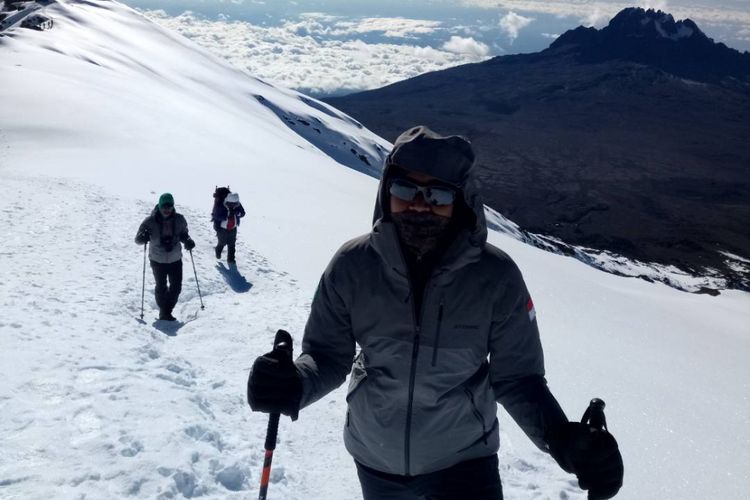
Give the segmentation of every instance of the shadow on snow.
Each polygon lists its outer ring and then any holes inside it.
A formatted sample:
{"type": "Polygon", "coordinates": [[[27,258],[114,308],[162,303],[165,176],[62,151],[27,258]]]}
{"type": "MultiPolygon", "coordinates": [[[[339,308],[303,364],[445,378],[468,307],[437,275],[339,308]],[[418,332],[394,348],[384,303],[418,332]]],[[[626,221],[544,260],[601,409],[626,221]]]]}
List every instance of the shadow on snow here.
{"type": "Polygon", "coordinates": [[[232,290],[238,293],[244,293],[249,291],[253,286],[238,270],[236,265],[225,266],[223,263],[217,263],[216,268],[223,277],[232,290]]]}

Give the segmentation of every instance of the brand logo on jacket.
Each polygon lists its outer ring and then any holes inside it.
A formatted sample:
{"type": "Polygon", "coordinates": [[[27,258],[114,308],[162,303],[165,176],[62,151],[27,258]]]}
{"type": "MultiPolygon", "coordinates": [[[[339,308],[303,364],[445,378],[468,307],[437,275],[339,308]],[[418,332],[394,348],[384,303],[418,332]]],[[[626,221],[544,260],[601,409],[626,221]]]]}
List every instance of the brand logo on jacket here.
{"type": "Polygon", "coordinates": [[[479,329],[479,325],[459,324],[455,324],[453,329],[464,330],[477,330],[479,329]]]}

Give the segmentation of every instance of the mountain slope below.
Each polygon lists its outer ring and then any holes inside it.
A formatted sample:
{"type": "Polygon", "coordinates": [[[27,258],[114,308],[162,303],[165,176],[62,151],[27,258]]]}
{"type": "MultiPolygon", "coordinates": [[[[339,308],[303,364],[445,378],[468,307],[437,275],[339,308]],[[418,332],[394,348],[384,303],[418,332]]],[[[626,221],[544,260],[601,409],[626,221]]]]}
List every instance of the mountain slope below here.
{"type": "MultiPolygon", "coordinates": [[[[266,214],[281,211],[290,198],[276,192],[293,193],[297,201],[306,206],[302,231],[309,239],[325,232],[329,224],[319,206],[316,193],[335,190],[340,176],[355,178],[352,182],[365,186],[355,170],[372,172],[379,168],[389,144],[330,106],[290,90],[279,89],[234,69],[183,37],[163,29],[123,5],[111,1],[54,2],[40,12],[56,20],[53,30],[40,32],[16,28],[0,38],[3,84],[0,90],[0,141],[7,145],[0,151],[0,165],[15,165],[26,172],[49,171],[62,175],[86,178],[123,188],[123,195],[143,197],[166,191],[174,192],[178,203],[202,203],[209,212],[214,185],[229,185],[241,193],[244,204],[267,241],[279,241],[286,229],[262,223],[266,214]]],[[[302,273],[308,271],[305,263],[279,253],[279,262],[302,273]]],[[[366,231],[367,223],[361,223],[354,232],[366,231]]],[[[346,196],[357,197],[356,187],[346,196]]]]}
{"type": "Polygon", "coordinates": [[[519,224],[524,230],[552,237],[572,245],[613,252],[641,261],[672,265],[707,280],[705,287],[750,289],[750,268],[742,262],[750,257],[750,237],[746,229],[750,224],[750,141],[750,56],[716,44],[696,30],[689,36],[677,36],[694,23],[676,24],[660,12],[628,9],[602,30],[580,28],[562,35],[549,49],[537,54],[507,56],[424,75],[372,91],[327,100],[387,139],[392,140],[405,128],[422,122],[444,133],[466,134],[476,147],[486,203],[519,224]]]}

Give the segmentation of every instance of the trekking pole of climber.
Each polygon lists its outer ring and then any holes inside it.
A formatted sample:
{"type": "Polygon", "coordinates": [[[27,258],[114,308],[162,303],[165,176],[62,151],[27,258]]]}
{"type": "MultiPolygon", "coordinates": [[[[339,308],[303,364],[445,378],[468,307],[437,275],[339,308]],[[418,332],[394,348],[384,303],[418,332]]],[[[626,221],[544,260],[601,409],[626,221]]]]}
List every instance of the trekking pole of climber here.
{"type": "Polygon", "coordinates": [[[145,290],[145,286],[146,264],[146,258],[148,242],[147,241],[144,245],[143,268],[142,291],[142,304],[140,317],[142,321],[144,317],[144,310],[145,290]]]}
{"type": "MultiPolygon", "coordinates": [[[[276,444],[280,417],[280,413],[270,413],[269,419],[264,448],[265,448],[264,462],[259,493],[259,500],[266,500],[270,476],[272,460],[276,444]]],[[[290,334],[283,330],[278,330],[275,337],[274,344],[274,350],[281,353],[291,361],[293,354],[292,338],[290,334]]]]}
{"type": "MultiPolygon", "coordinates": [[[[599,398],[595,398],[590,401],[589,406],[583,416],[581,422],[588,425],[597,431],[608,433],[605,414],[604,415],[605,402],[599,398]]],[[[589,499],[596,498],[601,498],[596,495],[591,496],[593,492],[589,491],[588,496],[589,499]]]]}
{"type": "Polygon", "coordinates": [[[191,257],[191,261],[194,272],[195,279],[201,305],[201,310],[205,309],[202,299],[201,293],[198,281],[197,274],[194,262],[192,251],[192,248],[189,252],[191,257]]]}
{"type": "Polygon", "coordinates": [[[598,398],[593,398],[590,403],[582,418],[582,423],[587,424],[591,427],[604,432],[608,432],[607,427],[605,413],[604,415],[605,402],[598,398]]]}

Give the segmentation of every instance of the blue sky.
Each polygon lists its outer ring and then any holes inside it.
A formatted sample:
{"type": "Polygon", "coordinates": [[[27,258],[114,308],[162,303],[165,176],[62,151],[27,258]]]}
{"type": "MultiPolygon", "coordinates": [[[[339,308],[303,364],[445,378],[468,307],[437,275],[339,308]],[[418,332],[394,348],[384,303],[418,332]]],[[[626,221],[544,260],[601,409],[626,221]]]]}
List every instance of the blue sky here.
{"type": "MultiPolygon", "coordinates": [[[[154,20],[185,35],[254,75],[278,84],[317,95],[336,94],[378,87],[422,73],[460,64],[481,61],[493,56],[543,50],[560,34],[579,25],[602,27],[622,8],[634,4],[612,0],[591,1],[533,0],[160,0],[125,0],[126,4],[145,11],[154,20]]],[[[636,5],[663,9],[679,19],[690,17],[711,37],[739,50],[750,50],[750,0],[699,0],[701,4],[660,0],[639,0],[636,5]]]]}

